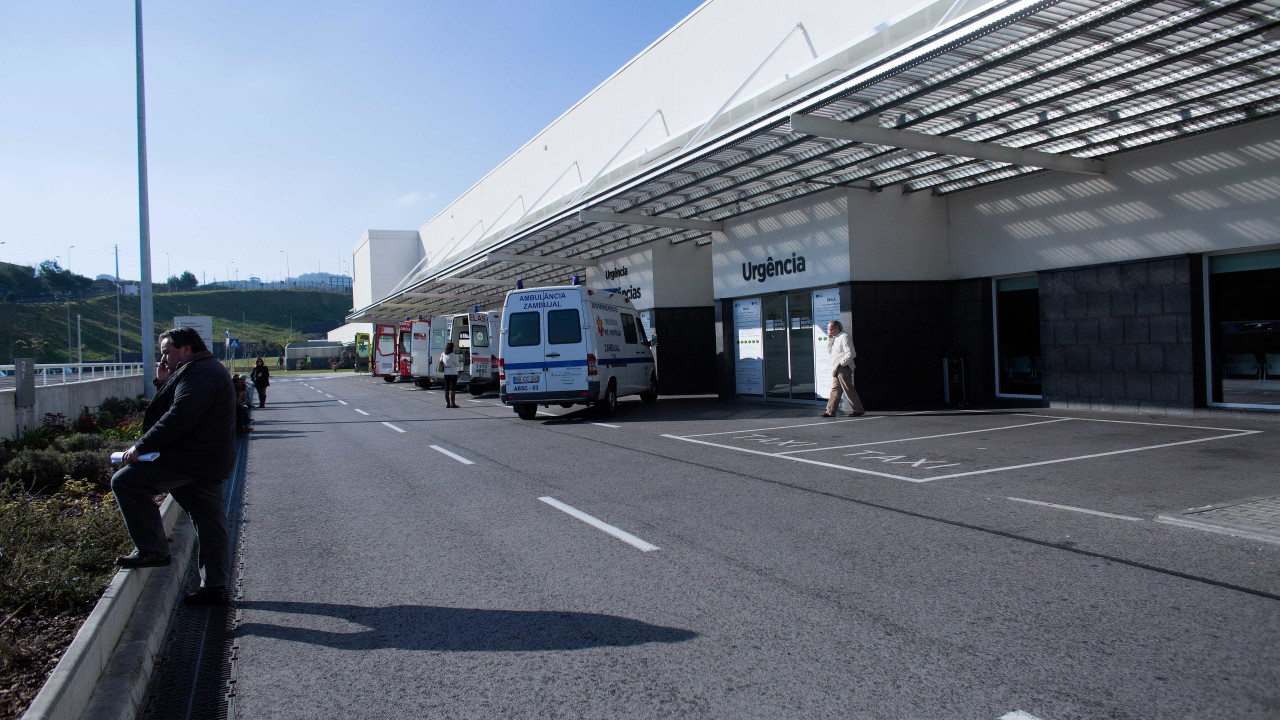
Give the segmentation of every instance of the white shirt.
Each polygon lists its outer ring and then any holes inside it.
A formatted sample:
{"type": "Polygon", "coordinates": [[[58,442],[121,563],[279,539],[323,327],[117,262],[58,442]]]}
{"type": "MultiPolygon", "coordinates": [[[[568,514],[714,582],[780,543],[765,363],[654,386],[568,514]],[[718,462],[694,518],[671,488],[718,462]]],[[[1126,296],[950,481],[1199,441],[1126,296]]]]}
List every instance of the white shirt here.
{"type": "Polygon", "coordinates": [[[442,358],[444,365],[444,375],[459,375],[459,364],[458,357],[456,353],[443,354],[442,358]]]}
{"type": "Polygon", "coordinates": [[[853,360],[856,356],[856,352],[850,342],[848,334],[842,331],[836,335],[828,338],[828,352],[832,359],[833,365],[833,371],[837,369],[842,365],[848,365],[851,369],[854,365],[853,360]]]}

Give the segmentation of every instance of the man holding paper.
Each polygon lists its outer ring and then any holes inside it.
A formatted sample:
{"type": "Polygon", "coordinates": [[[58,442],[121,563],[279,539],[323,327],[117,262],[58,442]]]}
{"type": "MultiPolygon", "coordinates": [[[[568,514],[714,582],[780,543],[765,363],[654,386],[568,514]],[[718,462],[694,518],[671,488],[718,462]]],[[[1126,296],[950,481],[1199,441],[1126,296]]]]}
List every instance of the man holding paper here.
{"type": "Polygon", "coordinates": [[[235,398],[229,373],[212,355],[194,328],[177,328],[160,334],[161,365],[170,373],[144,413],[142,438],[121,457],[125,466],[112,476],[112,489],[136,551],[115,561],[120,567],[131,568],[166,566],[171,560],[160,514],[152,497],[166,491],[191,515],[199,539],[200,590],[186,595],[186,602],[194,604],[226,604],[229,567],[227,520],[222,495],[223,482],[233,467],[235,456],[235,398]],[[159,454],[148,462],[145,458],[153,453],[159,454]]]}

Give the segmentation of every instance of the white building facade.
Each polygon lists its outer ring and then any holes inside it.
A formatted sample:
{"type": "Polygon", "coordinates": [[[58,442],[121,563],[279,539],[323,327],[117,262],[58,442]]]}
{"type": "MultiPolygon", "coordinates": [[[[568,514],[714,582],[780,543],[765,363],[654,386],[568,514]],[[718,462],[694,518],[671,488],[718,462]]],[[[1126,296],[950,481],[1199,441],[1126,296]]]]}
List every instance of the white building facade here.
{"type": "Polygon", "coordinates": [[[1280,409],[1280,89],[1276,17],[1280,3],[1227,4],[1060,2],[924,2],[888,16],[880,3],[819,0],[782,4],[742,0],[709,0],[416,232],[368,231],[356,248],[354,323],[496,306],[518,280],[530,285],[566,282],[576,274],[591,286],[616,288],[632,299],[655,338],[663,393],[708,392],[769,402],[816,402],[830,390],[825,323],[839,318],[857,345],[857,379],[868,408],[999,401],[1180,410],[1209,406],[1280,409]]]}

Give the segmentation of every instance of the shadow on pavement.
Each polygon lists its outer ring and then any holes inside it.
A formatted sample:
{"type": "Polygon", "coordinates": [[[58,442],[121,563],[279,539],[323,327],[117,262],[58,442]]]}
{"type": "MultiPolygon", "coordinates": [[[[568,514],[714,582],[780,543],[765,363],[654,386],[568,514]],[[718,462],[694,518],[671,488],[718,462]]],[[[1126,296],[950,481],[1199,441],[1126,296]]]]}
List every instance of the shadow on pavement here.
{"type": "Polygon", "coordinates": [[[369,628],[359,632],[337,632],[258,622],[246,622],[237,629],[237,635],[269,638],[320,645],[345,650],[366,650],[392,648],[409,650],[502,652],[576,650],[600,647],[682,642],[698,637],[693,631],[652,625],[644,622],[615,616],[582,612],[494,610],[405,605],[374,607],[309,602],[239,601],[239,608],[247,610],[326,616],[369,628]]]}

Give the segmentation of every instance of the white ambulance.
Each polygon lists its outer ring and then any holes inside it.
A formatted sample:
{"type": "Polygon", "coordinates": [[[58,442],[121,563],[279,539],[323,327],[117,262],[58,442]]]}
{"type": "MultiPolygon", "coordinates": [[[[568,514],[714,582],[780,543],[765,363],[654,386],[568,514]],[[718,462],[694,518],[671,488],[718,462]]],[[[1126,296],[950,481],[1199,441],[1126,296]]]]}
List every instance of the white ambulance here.
{"type": "Polygon", "coordinates": [[[493,312],[472,311],[468,316],[470,364],[468,389],[471,394],[477,396],[489,391],[499,390],[498,367],[498,352],[501,311],[493,312]]]}
{"type": "Polygon", "coordinates": [[[654,358],[636,309],[617,290],[594,290],[577,285],[510,290],[502,313],[499,364],[502,403],[512,406],[522,419],[533,419],[539,405],[558,404],[566,408],[576,404],[595,406],[605,415],[613,414],[619,397],[636,394],[646,403],[657,400],[658,388],[654,358]]]}

